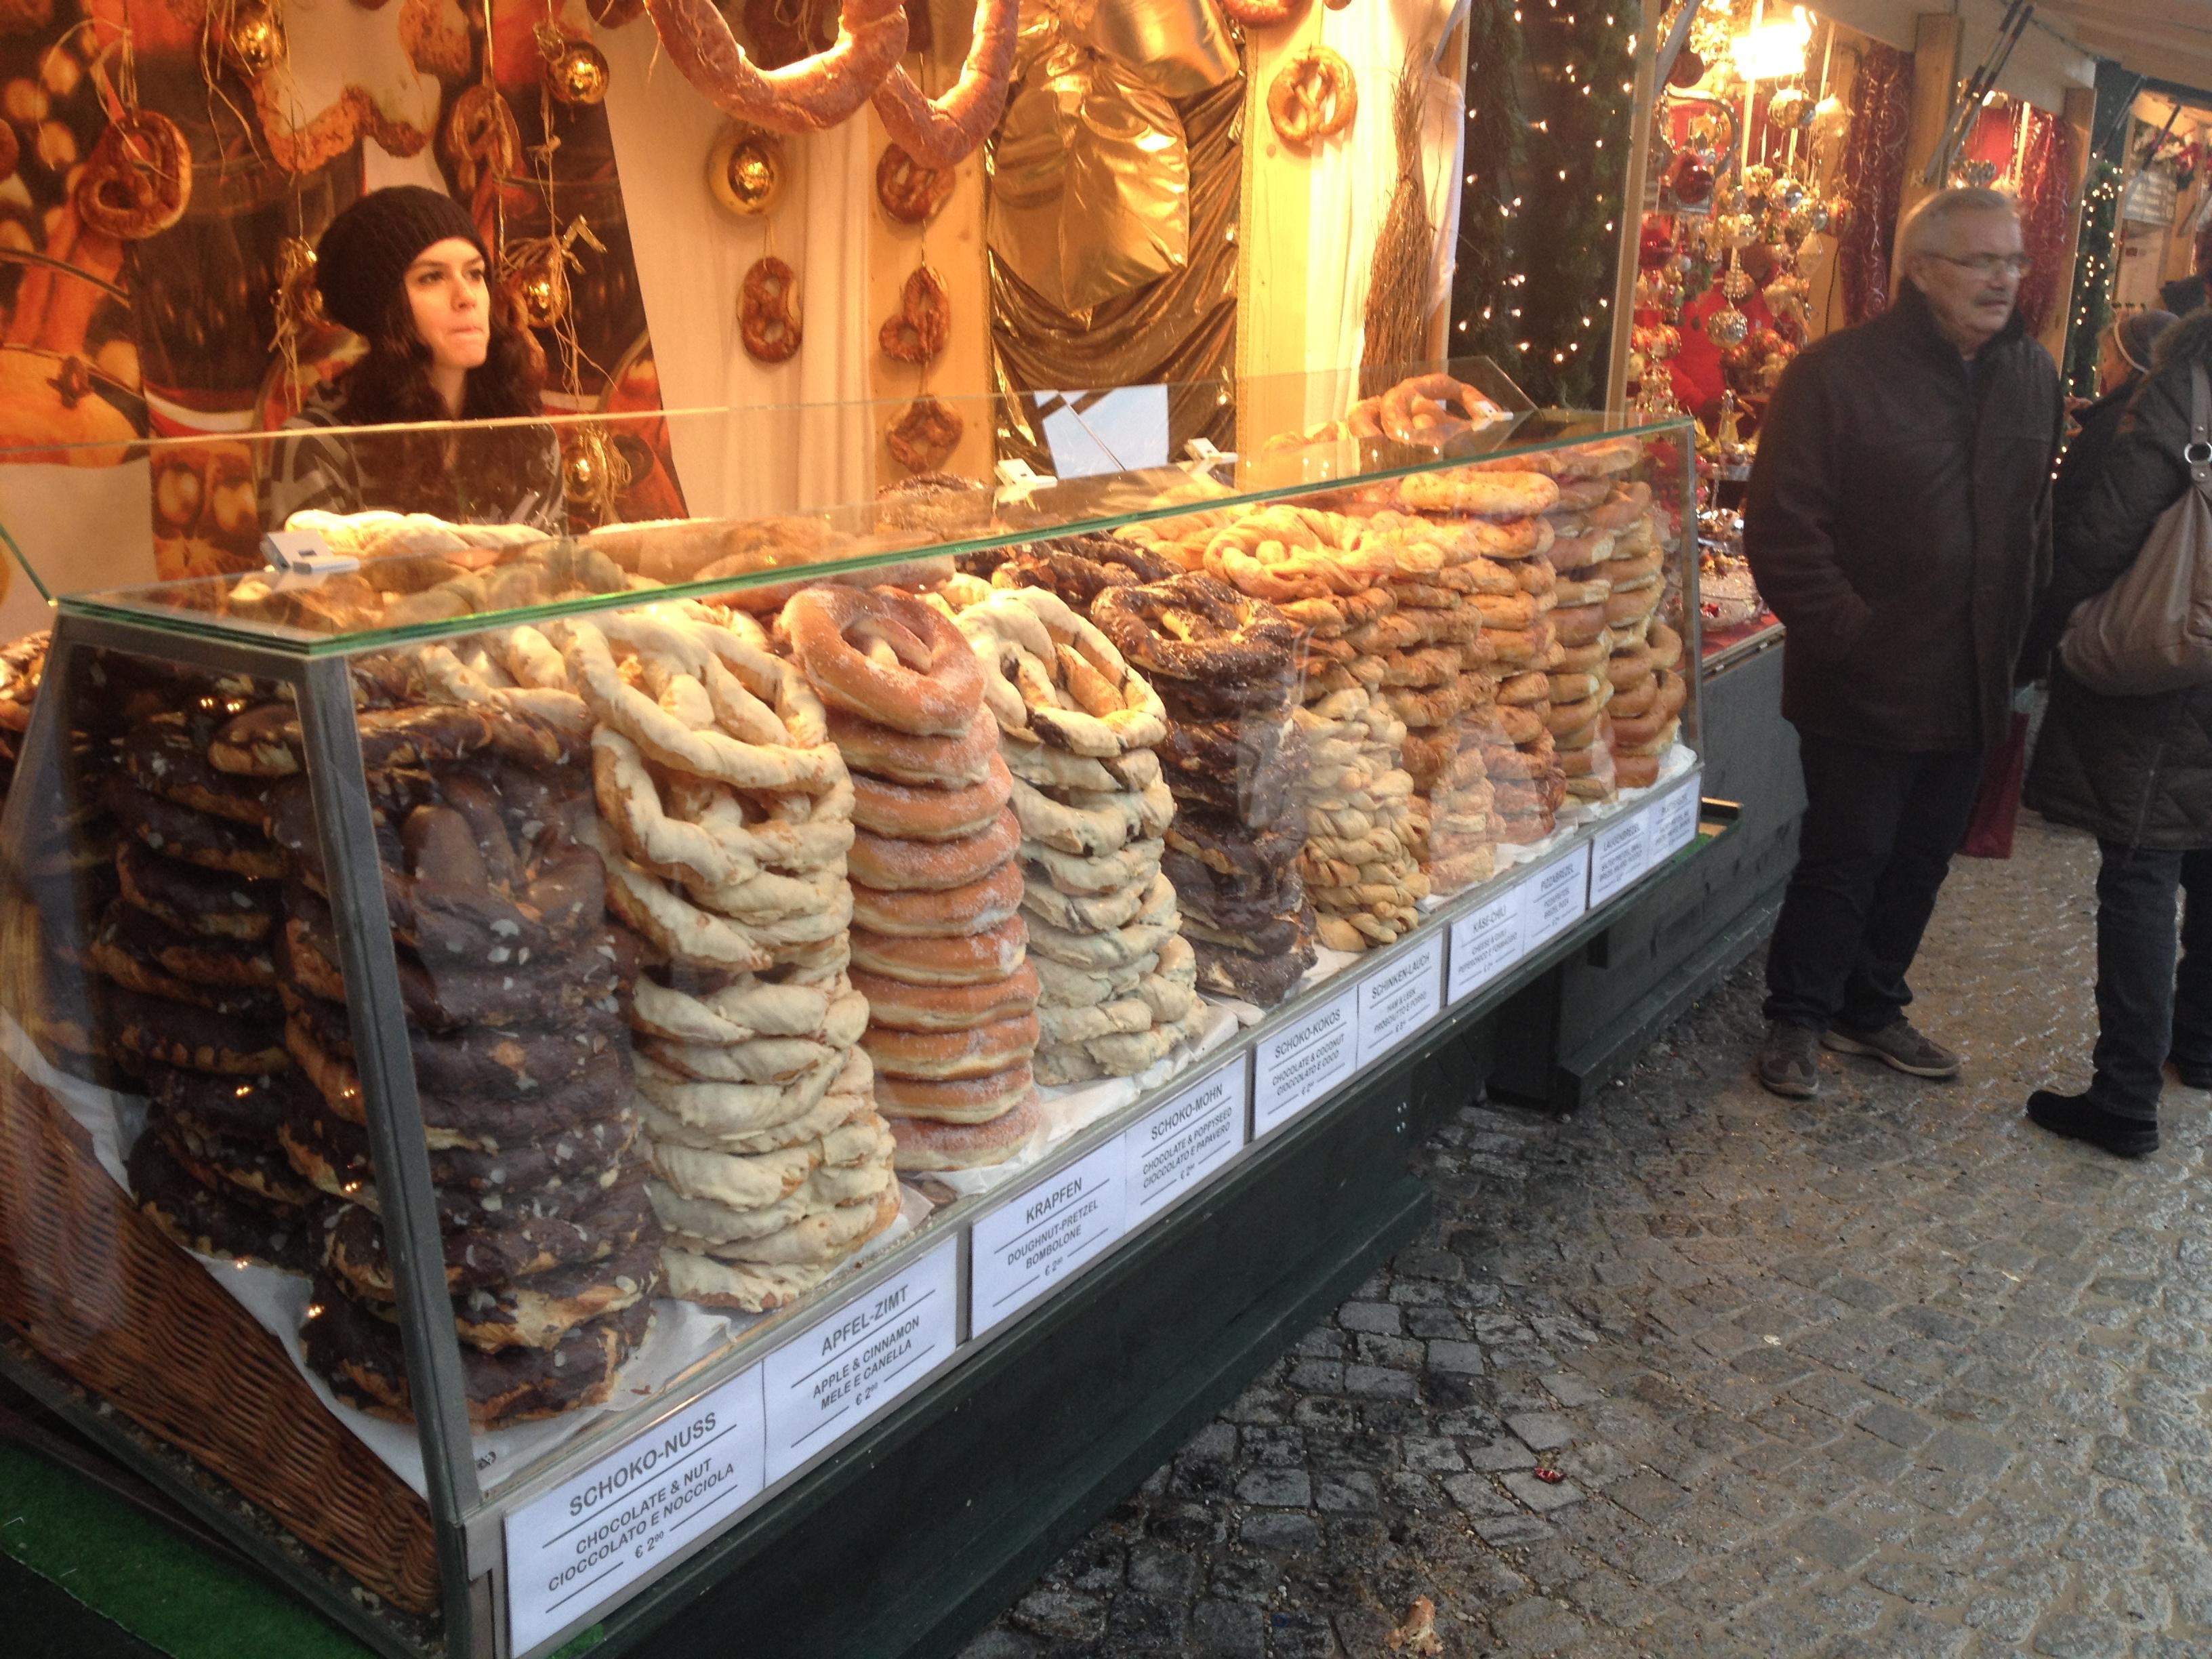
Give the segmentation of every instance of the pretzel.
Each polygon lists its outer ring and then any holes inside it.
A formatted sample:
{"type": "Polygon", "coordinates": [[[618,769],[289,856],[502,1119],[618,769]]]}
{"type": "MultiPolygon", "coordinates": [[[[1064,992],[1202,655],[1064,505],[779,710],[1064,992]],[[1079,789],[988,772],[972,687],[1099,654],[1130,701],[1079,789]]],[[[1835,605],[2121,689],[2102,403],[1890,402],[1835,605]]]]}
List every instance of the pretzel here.
{"type": "Polygon", "coordinates": [[[664,48],[679,73],[721,112],[743,121],[786,133],[818,132],[837,125],[854,114],[894,69],[906,47],[908,27],[901,0],[842,0],[837,40],[829,49],[778,70],[758,69],[738,42],[713,0],[646,0],[646,6],[664,48]]]}
{"type": "Polygon", "coordinates": [[[466,88],[456,96],[447,117],[445,138],[458,182],[464,191],[475,191],[480,171],[495,180],[514,175],[519,169],[524,149],[519,126],[510,106],[495,83],[484,82],[466,88]]]}
{"type": "Polygon", "coordinates": [[[1443,372],[1409,378],[1382,395],[1381,421],[1389,437],[1401,443],[1438,448],[1502,417],[1502,411],[1474,387],[1443,372]]]}
{"type": "Polygon", "coordinates": [[[798,793],[774,796],[768,821],[749,824],[728,789],[696,779],[671,780],[675,811],[665,805],[640,749],[614,727],[602,726],[592,739],[595,793],[602,817],[620,834],[626,854],[655,875],[712,889],[743,883],[769,869],[809,875],[825,869],[840,872],[854,836],[850,783],[817,800],[798,793]]]}
{"type": "Polygon", "coordinates": [[[1110,758],[1159,743],[1167,732],[1165,712],[1158,695],[1098,629],[1048,590],[1036,588],[999,589],[956,619],[985,671],[985,700],[1009,736],[1030,738],[1079,757],[1110,758]]]}
{"type": "Polygon", "coordinates": [[[969,50],[954,86],[937,100],[927,99],[896,62],[874,90],[873,103],[889,136],[920,163],[929,167],[949,168],[972,153],[998,123],[1007,99],[1019,23],[1018,0],[979,0],[969,50]]]}
{"type": "Polygon", "coordinates": [[[1174,799],[1164,783],[1156,783],[1145,789],[1058,802],[1017,779],[1013,784],[1012,805],[1024,841],[1085,858],[1115,853],[1134,842],[1158,836],[1174,817],[1174,799]]]}
{"type": "Polygon", "coordinates": [[[1274,27],[1288,21],[1300,9],[1304,0],[1223,0],[1224,9],[1239,23],[1250,27],[1274,27]]]}
{"type": "Polygon", "coordinates": [[[849,981],[841,978],[820,986],[769,984],[749,977],[716,991],[695,994],[666,988],[642,975],[635,982],[630,1021],[640,1034],[681,1042],[738,1044],[764,1037],[815,1037],[828,1029],[833,1010],[850,994],[849,981]]]}
{"type": "Polygon", "coordinates": [[[902,286],[900,311],[880,325],[878,343],[885,355],[897,361],[918,366],[928,363],[944,349],[950,334],[950,295],[943,281],[934,269],[924,264],[908,276],[902,286]]]}
{"type": "Polygon", "coordinates": [[[143,240],[175,226],[183,216],[192,190],[192,165],[190,150],[180,128],[167,115],[141,109],[117,118],[100,134],[74,185],[73,201],[78,216],[88,229],[124,240],[143,240]]]}
{"type": "Polygon", "coordinates": [[[1204,680],[1218,688],[1288,679],[1297,630],[1273,607],[1246,597],[1213,576],[1194,573],[1160,583],[1107,589],[1092,605],[1092,620],[1132,665],[1182,680],[1204,680]]]}
{"type": "Polygon", "coordinates": [[[967,641],[944,612],[894,589],[867,592],[848,588],[819,587],[802,591],[787,603],[778,622],[810,684],[830,703],[896,730],[924,736],[963,734],[970,729],[982,693],[982,673],[967,641]]]}
{"type": "Polygon", "coordinates": [[[714,631],[642,613],[619,614],[549,624],[549,636],[558,642],[578,690],[595,716],[661,765],[744,789],[825,793],[844,777],[843,762],[827,738],[817,701],[790,674],[764,671],[759,683],[779,699],[772,709],[737,678],[725,653],[746,653],[734,635],[718,641],[714,631]],[[610,638],[623,641],[638,666],[640,684],[631,685],[614,660],[610,638]]]}
{"type": "Polygon", "coordinates": [[[951,457],[964,433],[964,420],[951,405],[933,396],[916,398],[886,434],[886,446],[894,458],[914,472],[927,472],[941,466],[951,457]]]}
{"type": "Polygon", "coordinates": [[[787,361],[798,351],[804,338],[796,273],[787,263],[771,255],[756,261],[744,277],[739,311],[741,340],[747,353],[757,361],[770,364],[787,361]]]}
{"type": "Polygon", "coordinates": [[[1304,147],[1338,133],[1350,125],[1358,108],[1357,86],[1351,66],[1340,54],[1326,47],[1313,46],[1284,65],[1271,82],[1267,96],[1268,115],[1276,132],[1285,143],[1304,147]]]}
{"type": "Polygon", "coordinates": [[[1476,468],[1459,468],[1437,472],[1411,475],[1399,481],[1399,495],[1407,507],[1416,511],[1460,514],[1483,518],[1522,519],[1548,511],[1558,501],[1558,485],[1551,477],[1537,471],[1505,472],[1476,468]]]}
{"type": "Polygon", "coordinates": [[[875,188],[878,201],[888,216],[899,222],[912,225],[924,225],[937,213],[952,192],[956,179],[951,168],[924,167],[897,143],[886,145],[875,171],[875,188]]]}

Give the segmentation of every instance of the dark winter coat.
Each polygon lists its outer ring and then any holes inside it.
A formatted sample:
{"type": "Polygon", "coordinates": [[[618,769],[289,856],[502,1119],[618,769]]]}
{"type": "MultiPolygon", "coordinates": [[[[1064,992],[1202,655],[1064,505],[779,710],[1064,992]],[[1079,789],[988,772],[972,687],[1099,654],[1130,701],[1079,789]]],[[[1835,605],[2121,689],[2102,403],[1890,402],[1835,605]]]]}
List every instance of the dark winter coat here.
{"type": "Polygon", "coordinates": [[[2037,588],[2049,569],[2051,465],[2063,415],[2056,368],[2017,315],[1968,362],[1942,335],[1919,291],[1907,281],[1886,314],[1809,345],[1787,368],[1763,424],[1745,513],[1745,548],[1761,595],[1787,628],[1783,713],[1803,732],[1899,752],[1968,751],[2006,730],[2014,672],[2037,588]]]}
{"type": "MultiPolygon", "coordinates": [[[[2166,849],[2212,848],[2212,684],[2149,697],[2107,697],[2089,691],[2052,664],[2051,702],[2024,793],[2025,803],[2053,820],[2122,844],[2166,849]]],[[[2189,484],[2182,450],[2189,440],[2192,362],[2212,368],[2212,312],[2199,311],[2170,329],[2160,342],[2159,362],[2130,404],[2085,498],[2058,522],[2054,580],[2037,611],[2036,637],[2055,642],[2075,605],[2110,586],[2130,566],[2158,519],[2189,484]]]]}

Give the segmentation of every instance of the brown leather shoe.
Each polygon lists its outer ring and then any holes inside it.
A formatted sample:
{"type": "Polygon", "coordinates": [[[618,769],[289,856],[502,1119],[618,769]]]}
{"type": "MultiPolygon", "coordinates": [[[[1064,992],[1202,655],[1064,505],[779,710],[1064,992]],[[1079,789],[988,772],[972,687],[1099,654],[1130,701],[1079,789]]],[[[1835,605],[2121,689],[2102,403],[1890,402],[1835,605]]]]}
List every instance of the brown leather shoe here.
{"type": "Polygon", "coordinates": [[[1877,1032],[1859,1032],[1832,1027],[1821,1039],[1824,1046],[1835,1052],[1872,1056],[1907,1075],[1935,1079],[1955,1079],[1962,1067],[1962,1056],[1925,1036],[1902,1018],[1877,1032]]]}
{"type": "Polygon", "coordinates": [[[1782,1021],[1771,1022],[1754,1063],[1759,1081],[1772,1093],[1789,1098],[1811,1098],[1819,1091],[1818,1035],[1809,1028],[1782,1021]]]}

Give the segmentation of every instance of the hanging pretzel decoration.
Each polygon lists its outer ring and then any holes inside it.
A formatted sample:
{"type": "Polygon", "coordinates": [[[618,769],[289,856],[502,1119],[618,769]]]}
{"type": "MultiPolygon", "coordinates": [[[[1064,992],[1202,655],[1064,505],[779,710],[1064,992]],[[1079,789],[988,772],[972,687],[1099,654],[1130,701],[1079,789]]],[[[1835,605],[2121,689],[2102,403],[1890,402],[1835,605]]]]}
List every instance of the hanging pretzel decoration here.
{"type": "Polygon", "coordinates": [[[873,103],[890,137],[921,167],[948,168],[974,152],[997,123],[1007,100],[1019,21],[1018,0],[980,0],[969,52],[955,85],[941,97],[929,100],[896,62],[873,94],[873,103]]]}
{"type": "Polygon", "coordinates": [[[853,115],[896,67],[906,46],[908,26],[901,0],[842,0],[837,40],[829,49],[780,70],[762,70],[746,53],[711,0],[646,0],[647,9],[673,64],[687,81],[725,113],[772,131],[795,134],[827,130],[853,115]]]}

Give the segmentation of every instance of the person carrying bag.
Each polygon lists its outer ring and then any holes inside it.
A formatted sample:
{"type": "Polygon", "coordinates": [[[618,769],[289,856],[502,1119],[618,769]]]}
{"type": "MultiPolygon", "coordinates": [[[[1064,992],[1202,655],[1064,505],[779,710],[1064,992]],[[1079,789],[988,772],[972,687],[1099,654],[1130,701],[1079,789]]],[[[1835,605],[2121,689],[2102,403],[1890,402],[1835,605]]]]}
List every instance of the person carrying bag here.
{"type": "Polygon", "coordinates": [[[2086,830],[2099,839],[2097,1035],[2091,1085],[2079,1095],[2038,1090],[2027,1103],[2029,1118],[2048,1130],[2130,1158],[2157,1150],[2159,1103],[2169,1060],[2186,1087],[2212,1087],[2212,312],[2200,312],[2167,329],[2092,479],[2063,495],[2057,518],[2053,579],[2039,602],[2026,665],[2055,653],[2050,706],[2024,790],[2025,804],[2053,822],[2086,830]],[[2176,900],[2186,894],[2185,918],[2177,941],[2176,900]]]}
{"type": "Polygon", "coordinates": [[[2202,363],[2191,363],[2191,428],[2181,452],[2189,484],[2154,523],[2134,559],[2115,582],[2075,608],[2059,647],[2059,659],[2069,675],[2085,687],[2106,696],[2144,696],[2212,683],[2212,385],[2202,363]]]}

